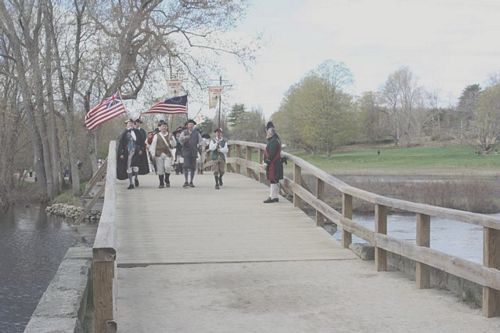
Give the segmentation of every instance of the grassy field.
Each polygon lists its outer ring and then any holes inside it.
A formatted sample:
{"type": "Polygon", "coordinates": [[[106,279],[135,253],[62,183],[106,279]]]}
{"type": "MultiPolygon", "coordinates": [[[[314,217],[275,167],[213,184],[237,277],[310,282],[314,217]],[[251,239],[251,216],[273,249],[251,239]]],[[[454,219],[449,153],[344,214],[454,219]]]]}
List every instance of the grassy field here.
{"type": "Polygon", "coordinates": [[[407,174],[412,175],[439,174],[488,175],[500,175],[500,154],[478,155],[472,147],[463,145],[451,145],[449,146],[436,146],[400,148],[387,146],[381,147],[361,147],[351,146],[333,154],[329,157],[325,155],[313,155],[297,152],[290,152],[324,170],[333,173],[354,173],[361,172],[365,174],[407,174]]]}

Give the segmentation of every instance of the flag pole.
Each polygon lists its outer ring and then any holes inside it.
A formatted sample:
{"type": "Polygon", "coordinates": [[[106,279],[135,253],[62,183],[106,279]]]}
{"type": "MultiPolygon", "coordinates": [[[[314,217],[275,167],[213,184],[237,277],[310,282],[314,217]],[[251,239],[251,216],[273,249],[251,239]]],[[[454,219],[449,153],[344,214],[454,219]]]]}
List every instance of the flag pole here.
{"type": "MultiPolygon", "coordinates": [[[[219,99],[219,103],[218,120],[218,128],[221,128],[221,103],[222,91],[220,91],[219,99]]],[[[220,87],[222,87],[222,76],[220,76],[220,87]]]]}

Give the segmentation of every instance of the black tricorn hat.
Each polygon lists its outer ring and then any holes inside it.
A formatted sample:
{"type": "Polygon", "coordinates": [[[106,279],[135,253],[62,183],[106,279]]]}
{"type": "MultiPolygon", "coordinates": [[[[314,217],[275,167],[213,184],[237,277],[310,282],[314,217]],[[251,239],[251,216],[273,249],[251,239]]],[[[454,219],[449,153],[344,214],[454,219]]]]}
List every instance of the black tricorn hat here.
{"type": "Polygon", "coordinates": [[[192,119],[188,119],[190,120],[187,120],[186,125],[189,123],[193,123],[194,125],[198,124],[192,119]]]}
{"type": "Polygon", "coordinates": [[[137,119],[133,121],[136,123],[140,123],[140,124],[144,122],[139,118],[137,118],[137,119]]]}
{"type": "Polygon", "coordinates": [[[217,128],[217,130],[216,128],[214,132],[218,132],[223,133],[223,132],[222,128],[217,128]]]}
{"type": "Polygon", "coordinates": [[[168,127],[168,123],[164,120],[160,120],[158,123],[158,127],[162,125],[167,125],[168,127]]]}
{"type": "Polygon", "coordinates": [[[269,121],[266,125],[266,130],[270,129],[268,128],[273,128],[275,127],[272,121],[269,121]]]}

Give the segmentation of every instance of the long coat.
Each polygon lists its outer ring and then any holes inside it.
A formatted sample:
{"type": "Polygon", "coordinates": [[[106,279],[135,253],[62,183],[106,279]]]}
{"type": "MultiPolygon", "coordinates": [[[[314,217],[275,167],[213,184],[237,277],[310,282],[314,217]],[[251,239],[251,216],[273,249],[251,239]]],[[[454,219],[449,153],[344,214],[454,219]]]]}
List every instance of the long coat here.
{"type": "Polygon", "coordinates": [[[281,143],[277,133],[270,138],[267,139],[267,143],[266,148],[264,154],[264,161],[267,165],[266,170],[266,176],[268,180],[272,183],[278,183],[280,179],[283,179],[283,165],[281,159],[281,143]]]}
{"type": "Polygon", "coordinates": [[[139,154],[138,166],[139,168],[139,175],[149,174],[149,164],[146,145],[147,135],[146,131],[142,128],[140,128],[136,130],[138,130],[140,134],[140,137],[138,137],[137,142],[138,140],[139,150],[143,153],[139,154]]]}
{"type": "MultiPolygon", "coordinates": [[[[125,130],[121,135],[119,141],[117,151],[117,177],[120,181],[128,178],[127,171],[128,149],[127,148],[127,134],[128,130],[125,130]]],[[[145,138],[143,141],[141,132],[137,129],[131,129],[135,134],[137,140],[136,141],[134,157],[132,159],[131,166],[139,167],[139,174],[145,174],[150,172],[148,167],[148,172],[144,173],[144,169],[140,167],[144,163],[142,156],[146,156],[146,167],[147,165],[147,156],[144,151],[142,154],[138,154],[141,149],[141,139],[144,146],[146,145],[144,144],[145,138]]]]}

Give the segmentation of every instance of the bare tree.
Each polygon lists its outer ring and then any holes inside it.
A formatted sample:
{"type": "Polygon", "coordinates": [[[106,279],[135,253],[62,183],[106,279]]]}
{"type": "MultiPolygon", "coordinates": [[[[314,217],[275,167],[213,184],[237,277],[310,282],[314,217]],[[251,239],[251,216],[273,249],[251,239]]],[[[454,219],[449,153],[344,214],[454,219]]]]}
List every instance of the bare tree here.
{"type": "Polygon", "coordinates": [[[474,127],[479,147],[482,153],[488,153],[492,151],[500,135],[500,84],[499,84],[486,88],[480,95],[473,125],[474,127]]]}
{"type": "Polygon", "coordinates": [[[413,74],[408,67],[403,67],[390,74],[381,92],[381,95],[391,117],[395,144],[399,145],[403,136],[410,142],[413,137],[420,132],[421,125],[416,114],[417,109],[422,106],[422,88],[418,86],[417,81],[413,74]]]}

